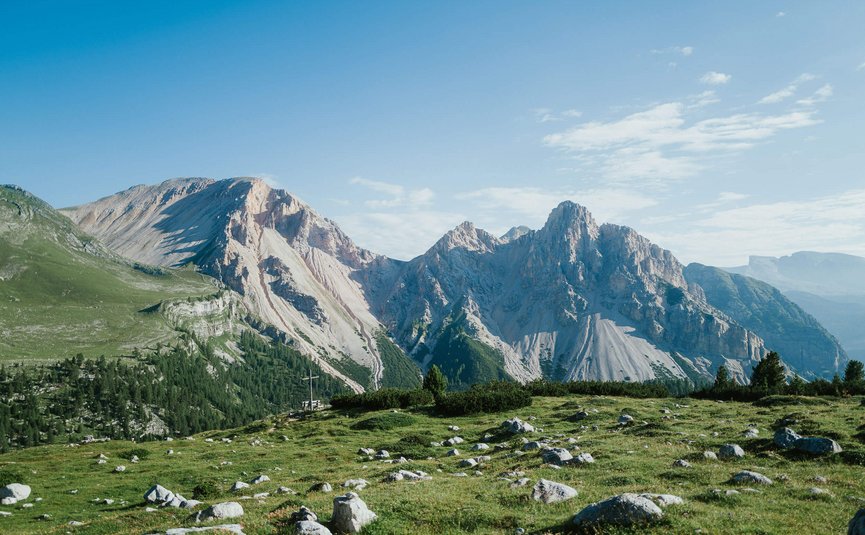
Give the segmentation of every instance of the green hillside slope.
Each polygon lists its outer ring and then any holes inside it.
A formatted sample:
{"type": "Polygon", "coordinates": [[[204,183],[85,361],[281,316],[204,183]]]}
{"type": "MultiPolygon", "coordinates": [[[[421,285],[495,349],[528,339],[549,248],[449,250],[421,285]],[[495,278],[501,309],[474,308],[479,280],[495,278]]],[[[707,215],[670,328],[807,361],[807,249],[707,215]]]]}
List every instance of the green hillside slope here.
{"type": "Polygon", "coordinates": [[[190,270],[166,270],[131,264],[118,257],[75,228],[71,222],[41,200],[14,186],[0,186],[0,361],[14,361],[54,359],[80,353],[90,356],[128,353],[133,348],[153,345],[157,342],[174,340],[178,334],[164,315],[143,312],[164,300],[194,298],[214,294],[218,290],[213,281],[190,270]]]}

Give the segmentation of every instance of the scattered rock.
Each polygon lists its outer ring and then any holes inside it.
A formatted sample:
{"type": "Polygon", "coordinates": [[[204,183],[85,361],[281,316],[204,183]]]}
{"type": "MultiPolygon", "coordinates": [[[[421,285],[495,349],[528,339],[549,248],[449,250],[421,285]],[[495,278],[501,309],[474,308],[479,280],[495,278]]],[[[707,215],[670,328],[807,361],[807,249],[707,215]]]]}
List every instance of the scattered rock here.
{"type": "Polygon", "coordinates": [[[461,461],[460,460],[459,466],[462,467],[467,468],[471,468],[477,466],[478,462],[474,459],[465,459],[461,461]]]}
{"type": "Polygon", "coordinates": [[[333,513],[331,522],[336,531],[348,533],[359,533],[363,527],[371,523],[377,518],[376,514],[369,510],[364,501],[355,492],[350,492],[342,496],[335,497],[333,503],[333,513]]]}
{"type": "Polygon", "coordinates": [[[361,448],[357,451],[358,455],[365,455],[370,456],[375,454],[375,450],[371,448],[361,448]]]}
{"type": "Polygon", "coordinates": [[[629,425],[629,424],[633,423],[634,419],[633,417],[627,414],[622,414],[618,419],[618,424],[621,425],[629,425]]]}
{"type": "Polygon", "coordinates": [[[743,458],[745,454],[744,450],[740,446],[736,444],[726,444],[720,447],[718,454],[718,457],[723,459],[738,458],[743,458]]]}
{"type": "Polygon", "coordinates": [[[342,484],[342,487],[347,488],[358,490],[363,490],[369,483],[364,479],[349,479],[342,484]]]}
{"type": "Polygon", "coordinates": [[[581,421],[589,417],[589,413],[585,411],[579,411],[571,418],[575,421],[581,421]]]}
{"type": "Polygon", "coordinates": [[[451,438],[444,441],[443,440],[443,445],[446,446],[452,446],[460,444],[464,442],[464,439],[458,436],[455,436],[451,438]]]}
{"type": "Polygon", "coordinates": [[[290,488],[283,486],[279,486],[276,491],[276,494],[291,494],[289,495],[297,494],[297,492],[290,488]]]}
{"type": "Polygon", "coordinates": [[[238,502],[222,502],[211,506],[206,509],[191,516],[190,519],[196,523],[229,518],[236,518],[244,515],[243,507],[238,502]]]}
{"type": "Polygon", "coordinates": [[[124,472],[126,469],[127,468],[123,465],[118,465],[114,470],[115,473],[124,472]]]}
{"type": "Polygon", "coordinates": [[[547,504],[561,502],[575,497],[579,494],[577,490],[567,485],[544,479],[541,479],[534,487],[531,496],[533,499],[547,504]]]}
{"type": "Polygon", "coordinates": [[[270,480],[269,476],[262,474],[250,481],[251,484],[255,485],[266,482],[270,481],[270,480]]]}
{"type": "Polygon", "coordinates": [[[472,446],[471,450],[474,451],[480,451],[489,449],[489,445],[485,443],[479,443],[472,446]]]}
{"type": "Polygon", "coordinates": [[[693,466],[686,460],[683,459],[679,459],[674,461],[672,465],[673,467],[686,468],[690,468],[693,466]]]}
{"type": "Polygon", "coordinates": [[[326,527],[315,521],[306,520],[295,523],[295,535],[332,535],[332,532],[326,527]]]}
{"type": "Polygon", "coordinates": [[[164,532],[167,535],[185,535],[191,533],[196,533],[214,531],[221,533],[230,533],[236,535],[245,535],[240,524],[224,524],[223,525],[219,525],[204,527],[176,528],[170,529],[164,532]]]}
{"type": "Polygon", "coordinates": [[[456,449],[451,449],[445,454],[448,456],[459,456],[460,454],[460,452],[456,449]]]}
{"type": "Polygon", "coordinates": [[[329,493],[333,491],[331,484],[327,482],[320,482],[310,487],[309,492],[316,492],[329,493]]]}
{"type": "Polygon", "coordinates": [[[0,498],[13,498],[16,502],[18,501],[26,499],[31,495],[31,488],[27,485],[16,483],[12,483],[0,488],[0,498]]]}
{"type": "Polygon", "coordinates": [[[638,524],[648,524],[656,522],[663,518],[663,511],[650,499],[634,494],[626,493],[589,505],[579,512],[572,520],[573,524],[583,527],[600,526],[630,526],[638,524]]]}
{"type": "Polygon", "coordinates": [[[544,461],[545,462],[560,466],[572,460],[573,457],[569,451],[563,448],[549,448],[542,451],[541,455],[544,461]]]}
{"type": "Polygon", "coordinates": [[[848,528],[847,535],[865,535],[865,508],[860,508],[855,514],[848,524],[848,528]]]}
{"type": "Polygon", "coordinates": [[[512,434],[518,434],[529,433],[534,432],[534,428],[532,425],[522,421],[518,418],[514,417],[503,422],[500,427],[504,428],[508,432],[512,434]]]}
{"type": "Polygon", "coordinates": [[[590,464],[595,462],[594,458],[590,453],[584,452],[576,456],[572,461],[573,463],[578,464],[590,464]]]}
{"type": "Polygon", "coordinates": [[[823,455],[839,453],[843,451],[839,444],[832,439],[819,437],[801,437],[793,443],[793,448],[799,451],[815,455],[823,455]]]}
{"type": "Polygon", "coordinates": [[[714,452],[710,451],[705,451],[701,454],[705,460],[718,460],[718,457],[714,452]]]}
{"type": "Polygon", "coordinates": [[[175,497],[175,493],[158,484],[151,487],[144,495],[144,499],[149,503],[153,503],[160,504],[172,501],[175,497]]]}
{"type": "Polygon", "coordinates": [[[638,496],[649,499],[661,508],[665,508],[672,505],[680,505],[684,503],[684,499],[678,496],[669,494],[665,494],[643,493],[638,496]]]}
{"type": "Polygon", "coordinates": [[[379,450],[379,451],[375,453],[374,457],[377,459],[387,459],[391,456],[387,450],[379,450]]]}
{"type": "Polygon", "coordinates": [[[460,431],[460,427],[455,425],[451,425],[447,427],[449,431],[456,432],[460,431]]]}
{"type": "Polygon", "coordinates": [[[743,470],[733,475],[732,480],[735,483],[743,484],[754,483],[752,484],[770,485],[773,483],[771,479],[759,473],[747,470],[743,470]]]}
{"type": "Polygon", "coordinates": [[[248,488],[250,485],[247,483],[241,481],[237,481],[232,485],[231,489],[230,487],[231,492],[236,492],[242,489],[248,488]]]}
{"type": "Polygon", "coordinates": [[[523,477],[518,479],[510,484],[510,488],[513,488],[524,487],[529,484],[531,480],[529,478],[523,477]]]}
{"type": "Polygon", "coordinates": [[[777,430],[774,434],[773,441],[775,445],[785,449],[793,447],[793,444],[802,437],[789,428],[785,427],[777,430]]]}

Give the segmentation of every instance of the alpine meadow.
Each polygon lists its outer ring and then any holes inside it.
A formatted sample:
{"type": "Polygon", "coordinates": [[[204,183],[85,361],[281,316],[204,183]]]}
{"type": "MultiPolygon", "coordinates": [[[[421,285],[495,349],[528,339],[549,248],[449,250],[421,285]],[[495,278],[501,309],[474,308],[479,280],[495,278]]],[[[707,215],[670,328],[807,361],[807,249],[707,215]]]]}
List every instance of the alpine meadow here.
{"type": "Polygon", "coordinates": [[[0,4],[0,534],[450,535],[657,534],[865,534],[865,120],[865,4],[853,0],[696,3],[640,2],[298,2],[219,0],[72,3],[51,1],[0,4]]]}

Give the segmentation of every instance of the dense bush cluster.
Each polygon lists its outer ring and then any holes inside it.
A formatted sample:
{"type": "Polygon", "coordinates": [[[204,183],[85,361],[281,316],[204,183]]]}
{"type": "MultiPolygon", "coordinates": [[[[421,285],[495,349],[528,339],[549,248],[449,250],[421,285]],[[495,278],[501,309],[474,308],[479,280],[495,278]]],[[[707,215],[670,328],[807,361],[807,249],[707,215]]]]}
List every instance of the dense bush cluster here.
{"type": "Polygon", "coordinates": [[[528,406],[532,404],[532,394],[529,389],[517,383],[501,381],[494,381],[489,383],[474,385],[466,391],[449,393],[438,398],[436,402],[436,408],[440,413],[451,416],[506,411],[528,406]]]}
{"type": "Polygon", "coordinates": [[[543,396],[590,395],[617,396],[640,398],[659,398],[668,397],[669,391],[665,385],[659,382],[648,382],[644,383],[624,382],[586,381],[555,382],[542,379],[538,379],[527,384],[526,387],[532,395],[543,396]]]}
{"type": "Polygon", "coordinates": [[[430,391],[422,389],[409,390],[394,388],[386,388],[375,391],[370,391],[359,394],[342,394],[331,397],[331,407],[342,409],[352,409],[379,410],[400,408],[404,409],[415,406],[428,405],[433,404],[433,396],[430,391]]]}

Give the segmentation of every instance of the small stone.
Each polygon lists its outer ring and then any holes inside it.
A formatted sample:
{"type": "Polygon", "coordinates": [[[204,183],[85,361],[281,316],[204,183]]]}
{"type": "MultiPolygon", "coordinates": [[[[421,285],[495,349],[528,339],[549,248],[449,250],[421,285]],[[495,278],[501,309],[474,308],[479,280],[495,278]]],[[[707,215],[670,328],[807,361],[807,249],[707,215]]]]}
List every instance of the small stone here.
{"type": "Polygon", "coordinates": [[[745,452],[739,445],[735,444],[726,444],[720,447],[718,454],[718,457],[722,459],[741,458],[745,457],[745,452]]]}
{"type": "Polygon", "coordinates": [[[683,459],[679,459],[674,461],[672,465],[673,467],[686,468],[690,468],[693,466],[686,460],[683,459]]]}
{"type": "Polygon", "coordinates": [[[570,486],[544,479],[541,479],[534,487],[531,495],[532,499],[548,504],[555,503],[571,499],[578,495],[578,491],[570,486]]]}
{"type": "Polygon", "coordinates": [[[116,466],[114,470],[115,473],[124,472],[126,469],[127,468],[123,465],[118,465],[120,466],[116,466]]]}
{"type": "Polygon", "coordinates": [[[757,472],[744,470],[737,473],[732,477],[732,481],[739,484],[746,483],[750,483],[766,485],[770,485],[773,483],[771,479],[757,472]]]}
{"type": "Polygon", "coordinates": [[[314,485],[310,488],[310,492],[316,492],[329,493],[333,491],[331,484],[327,482],[322,482],[314,485]]]}
{"type": "Polygon", "coordinates": [[[197,523],[213,520],[232,518],[243,517],[244,511],[241,505],[236,502],[223,502],[211,506],[204,510],[192,515],[191,520],[197,523]]]}

